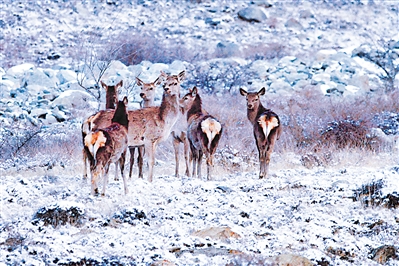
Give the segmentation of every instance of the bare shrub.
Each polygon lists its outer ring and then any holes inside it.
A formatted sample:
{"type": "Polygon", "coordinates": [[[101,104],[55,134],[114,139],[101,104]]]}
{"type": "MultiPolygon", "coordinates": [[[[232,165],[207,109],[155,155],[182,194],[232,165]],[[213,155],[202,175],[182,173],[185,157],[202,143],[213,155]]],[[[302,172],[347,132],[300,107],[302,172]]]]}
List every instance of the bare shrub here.
{"type": "Polygon", "coordinates": [[[364,148],[371,149],[371,144],[372,138],[368,138],[367,135],[369,132],[370,128],[365,121],[354,120],[349,117],[342,120],[329,122],[324,130],[321,131],[321,143],[334,143],[337,148],[341,149],[349,146],[352,147],[364,148]]]}
{"type": "Polygon", "coordinates": [[[243,49],[243,55],[246,59],[263,60],[268,60],[276,58],[281,58],[287,55],[288,54],[287,49],[285,45],[281,43],[275,43],[271,42],[273,43],[269,43],[261,45],[257,44],[251,45],[248,46],[243,49]]]}
{"type": "Polygon", "coordinates": [[[54,204],[47,207],[43,207],[38,210],[34,217],[32,223],[38,226],[39,222],[43,222],[43,225],[46,226],[50,225],[55,228],[61,225],[72,224],[70,225],[77,226],[81,225],[84,217],[84,211],[77,206],[71,206],[67,207],[63,206],[59,206],[58,204],[54,204]]]}
{"type": "Polygon", "coordinates": [[[137,32],[122,33],[119,37],[113,38],[115,41],[112,46],[119,48],[115,54],[115,58],[127,65],[133,65],[138,64],[144,61],[163,63],[169,64],[175,60],[179,60],[191,62],[200,59],[205,59],[207,55],[204,51],[194,51],[182,43],[167,42],[159,39],[155,36],[143,32],[135,31],[137,32]]]}

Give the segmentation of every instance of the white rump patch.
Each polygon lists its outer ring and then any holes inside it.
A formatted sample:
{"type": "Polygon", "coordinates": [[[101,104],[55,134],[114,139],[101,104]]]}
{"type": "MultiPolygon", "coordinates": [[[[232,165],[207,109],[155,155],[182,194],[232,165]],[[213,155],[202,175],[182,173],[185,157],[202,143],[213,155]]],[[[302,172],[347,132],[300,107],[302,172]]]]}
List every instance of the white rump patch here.
{"type": "Polygon", "coordinates": [[[104,147],[107,139],[104,135],[102,131],[97,131],[99,132],[90,133],[85,137],[84,141],[85,145],[89,150],[92,155],[93,155],[94,159],[96,158],[96,154],[99,148],[104,147]]]}
{"type": "Polygon", "coordinates": [[[274,128],[278,127],[279,125],[278,120],[276,117],[272,117],[269,119],[268,120],[266,115],[262,115],[259,119],[258,122],[260,126],[263,130],[263,132],[266,138],[267,138],[270,133],[270,131],[274,128]]]}
{"type": "Polygon", "coordinates": [[[204,133],[206,134],[209,142],[208,146],[208,150],[210,148],[210,144],[217,134],[219,134],[221,130],[221,125],[216,119],[212,118],[208,118],[201,122],[201,128],[203,132],[204,133]]]}

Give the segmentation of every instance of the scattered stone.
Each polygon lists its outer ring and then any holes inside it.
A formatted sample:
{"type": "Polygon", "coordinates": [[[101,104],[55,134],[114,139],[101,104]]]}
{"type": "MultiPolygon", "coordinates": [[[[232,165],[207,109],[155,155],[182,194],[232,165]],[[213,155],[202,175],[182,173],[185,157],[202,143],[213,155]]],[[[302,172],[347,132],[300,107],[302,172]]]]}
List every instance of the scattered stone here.
{"type": "Polygon", "coordinates": [[[382,246],[372,250],[370,254],[370,258],[375,261],[381,264],[384,264],[389,261],[388,260],[392,259],[396,259],[398,258],[397,253],[397,249],[395,246],[389,245],[386,245],[382,246]]]}
{"type": "Polygon", "coordinates": [[[244,9],[243,9],[238,12],[238,16],[243,20],[250,22],[261,22],[267,19],[267,17],[260,7],[248,7],[244,9]]]}
{"type": "Polygon", "coordinates": [[[304,257],[298,255],[292,254],[284,254],[277,256],[272,259],[273,260],[273,264],[271,265],[282,266],[290,266],[294,265],[309,266],[313,266],[314,264],[308,259],[304,257]]]}
{"type": "Polygon", "coordinates": [[[206,238],[210,238],[212,239],[225,241],[231,238],[235,238],[236,239],[240,238],[240,235],[232,231],[230,227],[212,227],[205,229],[194,232],[192,235],[197,237],[206,238]]]}

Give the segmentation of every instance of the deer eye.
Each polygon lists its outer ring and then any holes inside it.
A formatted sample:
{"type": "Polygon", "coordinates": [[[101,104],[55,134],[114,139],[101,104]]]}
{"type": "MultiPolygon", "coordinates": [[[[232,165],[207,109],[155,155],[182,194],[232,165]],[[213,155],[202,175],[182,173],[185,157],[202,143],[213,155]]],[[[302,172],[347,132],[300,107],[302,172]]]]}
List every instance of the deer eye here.
{"type": "Polygon", "coordinates": [[[151,90],[153,90],[153,88],[148,89],[151,90]]]}

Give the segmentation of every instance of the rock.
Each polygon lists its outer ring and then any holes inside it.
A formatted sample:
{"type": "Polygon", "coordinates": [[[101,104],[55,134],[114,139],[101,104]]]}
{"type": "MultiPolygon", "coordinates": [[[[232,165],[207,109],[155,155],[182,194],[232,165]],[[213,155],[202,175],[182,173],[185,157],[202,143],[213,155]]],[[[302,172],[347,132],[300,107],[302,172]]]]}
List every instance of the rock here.
{"type": "Polygon", "coordinates": [[[267,19],[267,17],[263,11],[260,7],[248,7],[244,9],[243,9],[238,12],[238,17],[243,20],[251,22],[261,22],[267,19]]]}
{"type": "Polygon", "coordinates": [[[98,107],[98,103],[94,97],[88,93],[83,91],[75,90],[69,90],[62,93],[52,102],[52,106],[54,107],[59,106],[57,107],[65,108],[69,110],[76,109],[83,110],[88,108],[92,108],[95,109],[98,107]]]}
{"type": "Polygon", "coordinates": [[[59,81],[59,84],[64,84],[70,82],[77,82],[77,76],[76,72],[67,69],[63,69],[58,71],[57,75],[56,75],[59,81]]]}
{"type": "Polygon", "coordinates": [[[314,15],[312,11],[308,9],[304,10],[300,10],[299,13],[299,17],[302,19],[314,18],[314,15]]]}
{"type": "Polygon", "coordinates": [[[370,258],[375,261],[381,264],[385,264],[388,260],[397,258],[397,253],[396,255],[397,250],[395,246],[389,245],[386,245],[379,247],[371,251],[370,258]]]}
{"type": "Polygon", "coordinates": [[[48,88],[55,88],[57,84],[56,84],[55,80],[52,79],[44,73],[43,69],[38,68],[36,69],[30,69],[29,71],[25,72],[25,74],[21,81],[21,85],[25,87],[33,85],[37,85],[48,88]]]}
{"type": "Polygon", "coordinates": [[[224,41],[218,43],[216,49],[216,56],[219,57],[230,57],[239,55],[240,51],[240,46],[234,43],[228,42],[224,42],[224,41]]]}
{"type": "Polygon", "coordinates": [[[370,78],[366,75],[354,74],[351,79],[348,81],[348,85],[352,85],[359,88],[363,91],[366,92],[370,91],[369,79],[370,78]]]}
{"type": "Polygon", "coordinates": [[[295,265],[296,266],[313,266],[314,264],[308,259],[304,257],[298,255],[290,254],[281,254],[281,255],[274,257],[273,260],[274,261],[272,265],[281,266],[291,266],[295,265]]]}
{"type": "Polygon", "coordinates": [[[25,63],[20,65],[14,66],[7,70],[6,74],[14,78],[22,78],[27,71],[35,69],[35,67],[34,65],[29,63],[25,63]]]}
{"type": "Polygon", "coordinates": [[[205,229],[194,232],[192,235],[197,237],[206,238],[210,238],[212,239],[225,241],[231,238],[235,238],[236,239],[240,238],[240,235],[232,231],[230,227],[212,227],[205,229]]]}
{"type": "Polygon", "coordinates": [[[299,21],[293,18],[291,18],[284,24],[285,26],[285,27],[293,29],[302,30],[303,28],[303,27],[299,21]]]}

